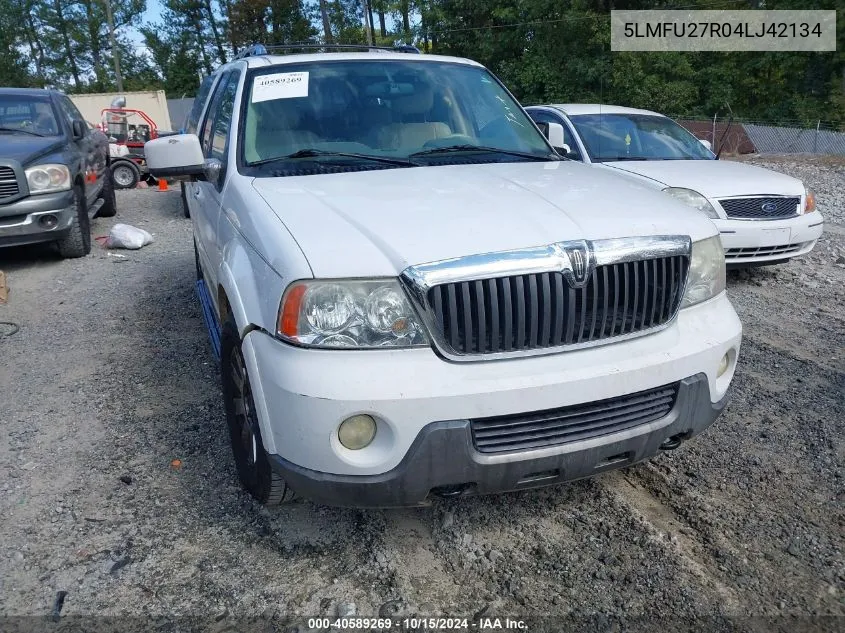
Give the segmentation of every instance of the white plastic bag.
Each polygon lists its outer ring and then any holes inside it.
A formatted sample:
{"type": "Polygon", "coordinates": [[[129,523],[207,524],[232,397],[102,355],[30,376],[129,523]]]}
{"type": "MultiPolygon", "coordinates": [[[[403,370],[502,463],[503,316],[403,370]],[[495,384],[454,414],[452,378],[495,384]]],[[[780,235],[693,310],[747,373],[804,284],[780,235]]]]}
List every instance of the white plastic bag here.
{"type": "Polygon", "coordinates": [[[153,237],[147,231],[125,224],[117,224],[112,227],[105,244],[107,248],[112,248],[139,249],[153,242],[153,237]]]}

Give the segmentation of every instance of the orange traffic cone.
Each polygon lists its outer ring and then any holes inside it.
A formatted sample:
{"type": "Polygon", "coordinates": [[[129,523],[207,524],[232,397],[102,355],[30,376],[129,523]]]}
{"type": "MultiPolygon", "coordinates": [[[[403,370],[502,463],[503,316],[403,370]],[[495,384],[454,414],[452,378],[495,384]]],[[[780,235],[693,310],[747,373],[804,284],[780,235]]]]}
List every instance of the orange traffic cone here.
{"type": "Polygon", "coordinates": [[[168,185],[166,179],[162,178],[158,180],[158,191],[162,192],[164,191],[168,191],[168,185]]]}

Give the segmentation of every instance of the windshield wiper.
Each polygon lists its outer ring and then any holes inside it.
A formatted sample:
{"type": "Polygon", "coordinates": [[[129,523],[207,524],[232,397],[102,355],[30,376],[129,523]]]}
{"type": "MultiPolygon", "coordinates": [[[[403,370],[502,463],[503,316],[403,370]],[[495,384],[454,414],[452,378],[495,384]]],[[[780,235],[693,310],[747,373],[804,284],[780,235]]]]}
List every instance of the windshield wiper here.
{"type": "Polygon", "coordinates": [[[0,126],[0,131],[13,132],[18,132],[36,136],[41,137],[45,136],[45,135],[24,129],[20,128],[14,128],[10,127],[0,126]]]}
{"type": "Polygon", "coordinates": [[[329,151],[314,149],[303,149],[291,154],[262,160],[250,163],[249,166],[257,166],[287,160],[292,160],[305,158],[324,157],[336,157],[360,159],[406,167],[414,166],[411,162],[402,159],[385,157],[371,155],[358,153],[329,151]]]}
{"type": "Polygon", "coordinates": [[[471,152],[486,153],[494,153],[540,161],[555,161],[560,160],[560,157],[551,155],[540,155],[518,151],[485,146],[479,146],[468,144],[458,145],[435,148],[414,152],[408,156],[409,159],[432,155],[454,153],[467,153],[471,152]]]}

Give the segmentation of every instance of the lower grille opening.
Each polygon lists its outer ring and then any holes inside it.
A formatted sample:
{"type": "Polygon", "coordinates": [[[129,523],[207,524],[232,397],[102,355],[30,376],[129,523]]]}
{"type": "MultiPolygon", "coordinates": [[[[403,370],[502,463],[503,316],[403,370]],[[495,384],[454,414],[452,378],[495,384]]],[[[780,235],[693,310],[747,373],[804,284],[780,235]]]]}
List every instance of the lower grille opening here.
{"type": "Polygon", "coordinates": [[[520,479],[517,483],[518,486],[538,483],[538,482],[557,479],[561,476],[561,471],[558,469],[553,469],[551,470],[528,474],[520,479]]]}
{"type": "Polygon", "coordinates": [[[473,443],[476,450],[482,453],[499,453],[529,450],[561,445],[607,435],[659,420],[671,412],[677,398],[679,382],[627,395],[555,409],[470,420],[473,443]]]}

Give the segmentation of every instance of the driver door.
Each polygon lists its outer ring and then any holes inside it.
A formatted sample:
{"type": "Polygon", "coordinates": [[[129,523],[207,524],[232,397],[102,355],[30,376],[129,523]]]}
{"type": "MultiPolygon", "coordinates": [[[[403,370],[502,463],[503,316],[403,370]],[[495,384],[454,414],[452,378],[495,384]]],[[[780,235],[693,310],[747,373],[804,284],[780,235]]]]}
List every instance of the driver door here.
{"type": "Polygon", "coordinates": [[[190,183],[189,194],[194,198],[191,210],[198,253],[205,278],[213,299],[217,296],[215,290],[218,283],[219,268],[222,260],[222,249],[216,229],[222,207],[222,201],[228,173],[228,155],[230,131],[236,94],[240,76],[240,70],[233,70],[224,74],[218,82],[200,132],[200,142],[205,157],[219,162],[220,168],[216,178],[190,183]]]}

